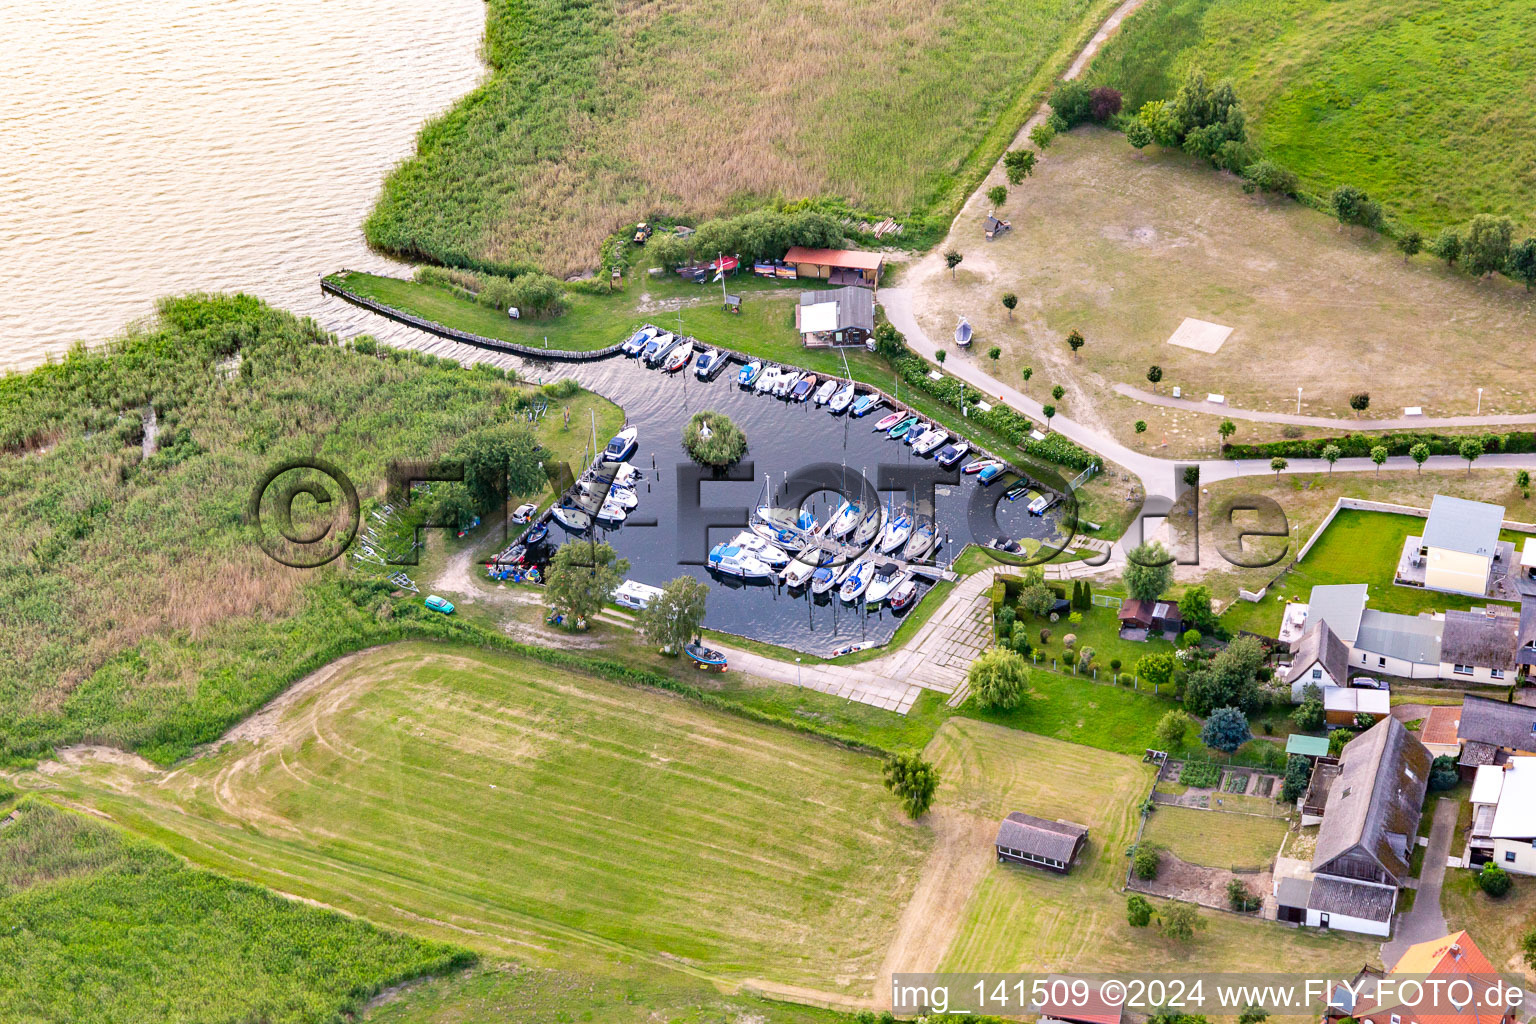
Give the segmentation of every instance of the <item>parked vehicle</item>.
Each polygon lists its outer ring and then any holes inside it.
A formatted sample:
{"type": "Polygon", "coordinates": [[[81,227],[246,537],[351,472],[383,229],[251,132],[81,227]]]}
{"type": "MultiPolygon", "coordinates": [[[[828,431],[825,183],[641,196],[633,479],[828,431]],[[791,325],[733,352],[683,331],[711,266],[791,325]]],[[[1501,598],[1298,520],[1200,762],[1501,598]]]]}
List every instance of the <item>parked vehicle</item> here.
{"type": "Polygon", "coordinates": [[[436,595],[430,595],[423,601],[426,608],[443,614],[450,615],[454,613],[455,607],[452,603],[441,597],[436,595]]]}
{"type": "Polygon", "coordinates": [[[512,517],[514,523],[523,524],[528,523],[538,511],[538,507],[535,503],[529,502],[521,505],[513,512],[512,517]]]}
{"type": "Polygon", "coordinates": [[[651,236],[653,232],[653,228],[645,222],[638,224],[632,239],[634,244],[643,245],[651,236]]]}

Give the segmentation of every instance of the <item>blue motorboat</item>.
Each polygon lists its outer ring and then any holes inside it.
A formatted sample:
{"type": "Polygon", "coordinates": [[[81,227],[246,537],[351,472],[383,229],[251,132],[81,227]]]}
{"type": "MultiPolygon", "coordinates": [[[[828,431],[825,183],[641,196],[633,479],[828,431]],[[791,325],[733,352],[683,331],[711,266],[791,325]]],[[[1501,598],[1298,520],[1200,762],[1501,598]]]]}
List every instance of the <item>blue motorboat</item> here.
{"type": "Polygon", "coordinates": [[[634,427],[627,427],[612,438],[602,453],[603,460],[607,462],[619,462],[625,460],[637,447],[638,430],[634,427]]]}
{"type": "Polygon", "coordinates": [[[990,484],[1003,474],[1006,468],[1001,462],[994,462],[991,464],[983,467],[977,474],[978,481],[983,485],[990,484]]]}
{"type": "Polygon", "coordinates": [[[850,409],[850,416],[858,418],[872,411],[881,404],[881,398],[878,393],[871,392],[859,396],[854,400],[850,409]]]}
{"type": "Polygon", "coordinates": [[[726,655],[719,651],[707,648],[697,643],[689,643],[684,645],[684,652],[699,669],[723,672],[727,670],[728,661],[726,655]]]}
{"type": "Polygon", "coordinates": [[[527,547],[531,548],[543,542],[548,537],[548,527],[547,522],[540,522],[526,532],[523,538],[523,544],[527,547]]]}
{"type": "Polygon", "coordinates": [[[638,355],[646,344],[660,333],[659,328],[652,325],[645,325],[634,333],[621,345],[621,353],[630,357],[638,355]]]}
{"type": "Polygon", "coordinates": [[[743,387],[750,387],[756,382],[763,369],[763,364],[757,360],[748,363],[739,370],[737,377],[737,383],[743,387]]]}

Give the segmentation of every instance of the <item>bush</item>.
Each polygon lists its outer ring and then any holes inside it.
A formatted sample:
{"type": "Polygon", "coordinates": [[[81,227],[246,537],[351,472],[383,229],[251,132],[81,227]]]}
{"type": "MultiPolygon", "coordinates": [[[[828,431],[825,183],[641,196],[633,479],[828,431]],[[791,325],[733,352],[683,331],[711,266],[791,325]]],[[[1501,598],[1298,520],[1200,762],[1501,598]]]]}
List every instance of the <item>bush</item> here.
{"type": "Polygon", "coordinates": [[[1287,761],[1281,792],[1281,798],[1284,802],[1293,803],[1304,794],[1310,781],[1311,765],[1310,760],[1301,755],[1290,755],[1287,761]]]}
{"type": "Polygon", "coordinates": [[[1367,712],[1358,712],[1354,718],[1354,723],[1357,730],[1363,731],[1368,729],[1376,724],[1375,716],[1367,712]]]}
{"type": "Polygon", "coordinates": [[[1079,79],[1068,79],[1058,83],[1050,95],[1049,102],[1054,115],[1060,118],[1067,129],[1093,118],[1093,100],[1087,87],[1079,79]]]}
{"type": "Polygon", "coordinates": [[[1512,882],[1510,875],[1500,867],[1490,862],[1485,864],[1476,877],[1479,888],[1486,894],[1494,898],[1500,898],[1507,894],[1511,888],[1512,882]]]}
{"type": "Polygon", "coordinates": [[[562,378],[542,386],[540,390],[543,395],[551,399],[564,400],[575,397],[582,390],[579,384],[574,378],[562,378]]]}
{"type": "Polygon", "coordinates": [[[1230,907],[1236,912],[1247,913],[1257,910],[1262,904],[1262,900],[1252,892],[1242,880],[1234,878],[1227,883],[1226,892],[1230,907]]]}
{"type": "Polygon", "coordinates": [[[1326,713],[1322,701],[1314,698],[1304,700],[1293,712],[1291,716],[1293,721],[1298,729],[1303,732],[1314,732],[1320,730],[1325,723],[1326,713]]]}
{"type": "Polygon", "coordinates": [[[705,465],[726,466],[736,462],[746,450],[747,442],[744,434],[726,415],[713,411],[704,411],[693,415],[685,426],[683,434],[683,446],[692,458],[705,465]],[[707,437],[705,433],[706,425],[708,429],[707,437]]]}
{"type": "Polygon", "coordinates": [[[1094,121],[1102,124],[1121,113],[1123,103],[1123,97],[1119,90],[1106,86],[1100,86],[1091,90],[1089,94],[1090,106],[1090,115],[1094,121]]]}
{"type": "Polygon", "coordinates": [[[1160,867],[1160,851],[1156,846],[1145,843],[1137,845],[1133,861],[1133,870],[1136,876],[1143,880],[1151,880],[1156,878],[1160,867]]]}
{"type": "Polygon", "coordinates": [[[1455,787],[1461,779],[1455,758],[1449,755],[1440,755],[1435,758],[1429,775],[1428,788],[1432,791],[1444,791],[1455,787]]]}
{"type": "Polygon", "coordinates": [[[1133,927],[1147,927],[1152,919],[1152,908],[1148,900],[1140,894],[1130,894],[1127,899],[1127,921],[1133,927]]]}
{"type": "Polygon", "coordinates": [[[1207,747],[1231,754],[1252,738],[1247,719],[1241,709],[1234,707],[1225,707],[1214,710],[1210,713],[1201,732],[1201,740],[1207,747]]]}
{"type": "Polygon", "coordinates": [[[1155,729],[1158,740],[1171,750],[1179,748],[1182,744],[1192,723],[1191,717],[1181,710],[1175,709],[1166,713],[1159,721],[1155,729]]]}

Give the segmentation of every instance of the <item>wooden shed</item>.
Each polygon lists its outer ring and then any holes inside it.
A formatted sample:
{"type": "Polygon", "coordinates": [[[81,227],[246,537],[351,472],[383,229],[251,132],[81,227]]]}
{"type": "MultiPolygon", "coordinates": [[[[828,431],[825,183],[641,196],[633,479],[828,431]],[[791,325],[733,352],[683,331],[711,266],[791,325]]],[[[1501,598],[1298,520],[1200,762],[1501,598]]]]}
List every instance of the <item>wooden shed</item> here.
{"type": "Polygon", "coordinates": [[[795,266],[798,278],[823,278],[836,285],[876,288],[880,274],[883,269],[884,257],[881,253],[855,250],[817,249],[794,245],[785,255],[783,262],[795,266]]]}

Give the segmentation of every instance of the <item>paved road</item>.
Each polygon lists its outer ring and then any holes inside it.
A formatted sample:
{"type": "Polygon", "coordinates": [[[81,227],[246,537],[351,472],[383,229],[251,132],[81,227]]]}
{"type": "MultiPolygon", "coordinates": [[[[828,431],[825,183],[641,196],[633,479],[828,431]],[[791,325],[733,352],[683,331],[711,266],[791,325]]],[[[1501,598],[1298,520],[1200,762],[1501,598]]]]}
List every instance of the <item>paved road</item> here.
{"type": "Polygon", "coordinates": [[[1441,909],[1440,895],[1458,815],[1458,801],[1442,797],[1436,802],[1431,833],[1412,911],[1397,917],[1394,932],[1390,940],[1382,946],[1382,962],[1389,966],[1396,963],[1406,949],[1416,943],[1442,937],[1448,933],[1448,927],[1441,909]]]}

